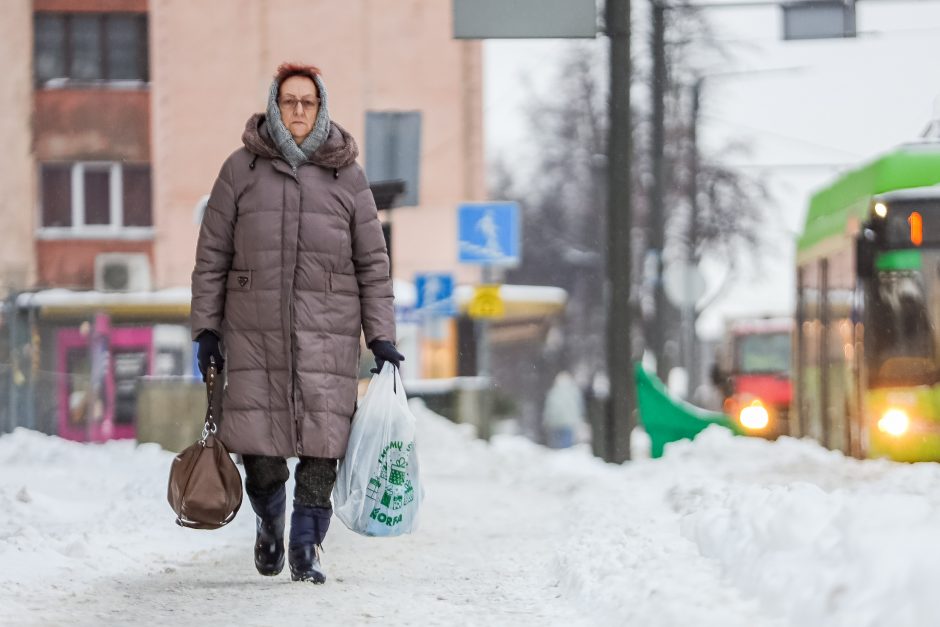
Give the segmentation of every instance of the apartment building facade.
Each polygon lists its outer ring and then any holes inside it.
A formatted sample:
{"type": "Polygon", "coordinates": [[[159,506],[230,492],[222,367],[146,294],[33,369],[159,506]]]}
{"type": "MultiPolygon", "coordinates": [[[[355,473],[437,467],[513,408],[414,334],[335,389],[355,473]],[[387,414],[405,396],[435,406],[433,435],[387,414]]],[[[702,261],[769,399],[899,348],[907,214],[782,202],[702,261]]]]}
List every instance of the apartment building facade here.
{"type": "Polygon", "coordinates": [[[453,40],[449,3],[414,0],[392,3],[361,0],[351,2],[259,0],[11,0],[0,30],[0,50],[15,61],[0,82],[0,98],[6,114],[0,123],[11,143],[0,178],[4,190],[0,258],[5,286],[93,289],[95,257],[104,252],[146,254],[153,289],[188,285],[198,224],[198,208],[226,156],[239,145],[244,122],[251,113],[262,110],[273,69],[283,60],[301,60],[321,66],[329,92],[331,113],[360,141],[361,160],[370,169],[368,128],[381,128],[382,114],[406,114],[419,142],[418,169],[407,198],[412,205],[394,210],[393,246],[396,275],[409,279],[415,271],[456,270],[456,238],[438,236],[455,232],[455,206],[484,196],[483,172],[480,44],[453,40]]]}

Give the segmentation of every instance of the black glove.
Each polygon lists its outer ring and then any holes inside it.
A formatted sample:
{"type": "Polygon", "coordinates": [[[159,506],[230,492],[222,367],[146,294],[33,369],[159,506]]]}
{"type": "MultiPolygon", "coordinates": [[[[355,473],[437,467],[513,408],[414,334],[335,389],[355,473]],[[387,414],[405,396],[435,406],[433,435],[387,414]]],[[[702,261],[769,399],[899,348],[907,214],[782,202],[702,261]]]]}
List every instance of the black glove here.
{"type": "Polygon", "coordinates": [[[400,362],[405,360],[404,356],[398,351],[392,342],[385,340],[375,340],[368,346],[375,356],[376,367],[369,371],[375,374],[380,373],[383,367],[386,362],[392,363],[396,368],[400,368],[400,362]]]}
{"type": "Polygon", "coordinates": [[[224,360],[219,345],[219,338],[213,331],[205,330],[196,339],[198,346],[197,358],[199,369],[205,382],[211,358],[213,359],[217,372],[222,372],[224,365],[224,360]]]}

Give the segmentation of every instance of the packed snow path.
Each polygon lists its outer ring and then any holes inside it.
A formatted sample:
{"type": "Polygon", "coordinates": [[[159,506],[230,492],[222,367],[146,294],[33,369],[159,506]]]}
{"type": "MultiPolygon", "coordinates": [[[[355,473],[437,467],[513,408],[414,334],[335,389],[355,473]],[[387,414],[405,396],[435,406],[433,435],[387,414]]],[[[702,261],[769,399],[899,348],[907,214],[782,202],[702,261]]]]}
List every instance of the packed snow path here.
{"type": "Polygon", "coordinates": [[[225,625],[321,624],[326,625],[635,625],[639,626],[936,625],[932,600],[940,575],[940,533],[935,529],[940,501],[940,471],[937,466],[850,461],[808,443],[786,440],[774,443],[733,437],[720,430],[708,430],[696,442],[674,445],[663,460],[637,462],[621,467],[604,465],[581,450],[551,452],[518,438],[502,437],[488,445],[418,406],[419,448],[428,493],[419,533],[398,539],[368,539],[350,533],[335,518],[323,556],[329,579],[325,587],[291,582],[286,571],[276,578],[260,578],[252,566],[253,516],[247,503],[232,526],[204,533],[175,527],[165,499],[166,474],[171,455],[151,445],[137,447],[127,442],[88,447],[21,430],[0,440],[0,625],[190,624],[225,625]]]}

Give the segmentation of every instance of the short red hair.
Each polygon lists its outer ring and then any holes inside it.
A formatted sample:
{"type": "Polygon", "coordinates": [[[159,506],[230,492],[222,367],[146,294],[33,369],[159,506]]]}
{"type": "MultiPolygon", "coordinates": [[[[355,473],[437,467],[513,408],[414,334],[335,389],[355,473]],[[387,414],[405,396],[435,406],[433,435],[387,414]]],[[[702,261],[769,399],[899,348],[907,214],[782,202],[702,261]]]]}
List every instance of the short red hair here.
{"type": "Polygon", "coordinates": [[[274,78],[278,85],[278,90],[285,80],[294,76],[303,76],[308,78],[316,84],[316,78],[322,74],[321,70],[315,66],[298,63],[288,62],[284,62],[278,66],[274,78]]]}

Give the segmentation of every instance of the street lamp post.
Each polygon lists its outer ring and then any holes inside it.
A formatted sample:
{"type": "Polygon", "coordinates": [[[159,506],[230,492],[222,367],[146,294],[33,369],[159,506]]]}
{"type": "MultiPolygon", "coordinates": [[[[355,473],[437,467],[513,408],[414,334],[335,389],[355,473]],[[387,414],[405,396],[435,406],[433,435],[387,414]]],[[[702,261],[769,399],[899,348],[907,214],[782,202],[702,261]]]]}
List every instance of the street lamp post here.
{"type": "Polygon", "coordinates": [[[664,204],[665,186],[664,157],[665,133],[665,95],[667,79],[665,37],[665,15],[666,7],[662,0],[652,0],[651,9],[652,15],[651,46],[653,57],[651,95],[651,109],[652,117],[650,143],[652,175],[649,206],[649,238],[647,255],[651,258],[654,274],[652,283],[654,304],[654,315],[649,328],[651,336],[648,343],[656,356],[657,373],[661,380],[666,380],[669,367],[665,354],[665,317],[666,301],[663,284],[663,254],[665,243],[665,208],[664,204]]]}

